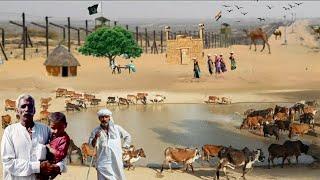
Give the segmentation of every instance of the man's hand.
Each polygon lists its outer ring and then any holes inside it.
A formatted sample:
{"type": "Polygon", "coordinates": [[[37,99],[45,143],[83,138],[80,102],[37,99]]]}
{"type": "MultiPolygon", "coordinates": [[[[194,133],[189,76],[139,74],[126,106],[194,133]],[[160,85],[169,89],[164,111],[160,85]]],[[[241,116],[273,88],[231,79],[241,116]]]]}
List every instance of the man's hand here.
{"type": "Polygon", "coordinates": [[[40,174],[47,175],[47,176],[59,174],[60,173],[60,169],[59,166],[52,164],[47,161],[43,161],[42,163],[41,161],[40,168],[40,174]]]}
{"type": "Polygon", "coordinates": [[[94,138],[96,139],[100,137],[101,133],[101,130],[97,132],[94,138]]]}

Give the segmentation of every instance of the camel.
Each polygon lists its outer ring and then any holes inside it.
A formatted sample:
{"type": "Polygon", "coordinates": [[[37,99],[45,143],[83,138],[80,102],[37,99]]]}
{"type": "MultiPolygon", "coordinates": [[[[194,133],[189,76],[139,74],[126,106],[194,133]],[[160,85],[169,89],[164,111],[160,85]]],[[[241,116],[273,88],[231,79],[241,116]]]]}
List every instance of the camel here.
{"type": "Polygon", "coordinates": [[[279,40],[280,38],[281,40],[281,31],[278,29],[274,31],[273,34],[274,36],[275,34],[275,38],[277,41],[277,37],[280,36],[279,40]]]}
{"type": "Polygon", "coordinates": [[[251,40],[250,47],[249,49],[251,50],[251,47],[252,43],[253,43],[255,47],[255,52],[256,50],[256,41],[257,39],[261,39],[263,42],[263,48],[261,49],[261,53],[264,50],[265,46],[265,44],[267,44],[269,52],[269,54],[271,53],[270,50],[270,46],[268,42],[268,37],[266,33],[260,28],[258,28],[254,30],[249,32],[248,31],[244,29],[245,34],[246,32],[247,38],[248,36],[251,40]]]}

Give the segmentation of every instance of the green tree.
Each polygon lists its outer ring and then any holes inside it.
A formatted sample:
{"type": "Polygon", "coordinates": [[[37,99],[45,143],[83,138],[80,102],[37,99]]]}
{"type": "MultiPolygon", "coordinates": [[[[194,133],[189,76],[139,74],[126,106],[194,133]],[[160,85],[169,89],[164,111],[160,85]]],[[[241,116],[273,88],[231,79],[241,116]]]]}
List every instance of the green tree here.
{"type": "Polygon", "coordinates": [[[84,55],[89,55],[97,57],[105,57],[109,59],[109,65],[111,66],[112,63],[114,63],[116,57],[123,55],[127,58],[135,58],[140,57],[143,51],[138,45],[135,40],[131,32],[119,26],[116,26],[112,28],[103,27],[98,29],[94,32],[88,35],[83,46],[79,48],[79,52],[84,55]]]}

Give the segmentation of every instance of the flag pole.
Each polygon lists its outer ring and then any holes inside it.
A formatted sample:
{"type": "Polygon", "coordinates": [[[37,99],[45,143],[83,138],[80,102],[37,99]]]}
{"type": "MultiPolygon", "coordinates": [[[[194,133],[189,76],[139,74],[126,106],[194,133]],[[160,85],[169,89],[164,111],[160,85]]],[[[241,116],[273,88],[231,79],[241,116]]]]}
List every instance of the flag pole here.
{"type": "Polygon", "coordinates": [[[101,16],[103,16],[102,5],[102,1],[100,1],[101,5],[100,8],[101,6],[101,16]]]}

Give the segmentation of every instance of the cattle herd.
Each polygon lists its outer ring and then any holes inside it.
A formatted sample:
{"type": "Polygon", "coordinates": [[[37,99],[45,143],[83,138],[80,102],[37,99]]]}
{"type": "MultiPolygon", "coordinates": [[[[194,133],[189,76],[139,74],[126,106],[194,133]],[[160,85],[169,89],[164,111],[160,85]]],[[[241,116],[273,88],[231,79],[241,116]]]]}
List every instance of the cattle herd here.
{"type": "MultiPolygon", "coordinates": [[[[288,132],[288,139],[282,144],[271,144],[268,149],[268,168],[271,162],[274,166],[274,158],[282,158],[281,168],[286,160],[290,163],[290,157],[295,156],[298,164],[298,157],[303,153],[307,154],[310,147],[299,140],[292,141],[291,138],[296,135],[302,136],[310,131],[315,131],[315,117],[318,105],[316,101],[300,101],[289,107],[284,107],[276,105],[274,108],[270,108],[259,110],[253,109],[249,109],[244,112],[244,118],[239,130],[247,129],[250,131],[257,131],[265,137],[275,136],[276,141],[280,139],[280,134],[288,132]]],[[[227,178],[226,168],[234,169],[242,166],[242,176],[245,180],[245,175],[255,162],[261,162],[265,160],[264,152],[260,149],[249,150],[246,146],[242,149],[236,149],[231,146],[224,146],[220,145],[206,144],[200,149],[169,147],[164,150],[164,160],[161,167],[161,173],[166,165],[171,169],[172,163],[179,163],[184,165],[186,171],[190,170],[194,172],[193,162],[201,157],[202,162],[205,160],[209,162],[210,158],[215,157],[219,158],[215,176],[218,180],[220,176],[220,171],[223,171],[227,178]]],[[[80,110],[90,105],[94,106],[99,104],[102,100],[96,98],[94,94],[78,93],[61,88],[56,89],[56,98],[65,97],[65,107],[67,111],[72,110],[80,110]]],[[[136,95],[128,94],[126,98],[120,97],[109,96],[106,102],[106,105],[116,104],[121,105],[137,104],[139,101],[143,104],[147,104],[147,99],[148,93],[137,93],[136,95]]],[[[123,160],[128,169],[134,169],[134,163],[141,158],[146,158],[146,154],[142,148],[137,149],[133,146],[127,149],[123,149],[123,160]]],[[[80,154],[82,163],[87,162],[87,157],[95,157],[95,150],[90,147],[88,143],[83,143],[81,148],[77,147],[72,140],[68,152],[68,156],[71,164],[71,153],[80,154]]],[[[47,120],[49,114],[48,109],[52,97],[40,99],[41,110],[39,120],[47,120]]],[[[207,103],[216,103],[227,104],[231,103],[231,99],[224,97],[209,96],[207,103]]],[[[12,100],[5,99],[5,111],[11,110],[15,110],[16,102],[12,100]]],[[[2,127],[5,128],[11,123],[11,118],[8,114],[2,116],[2,127]]],[[[156,103],[164,102],[166,97],[162,95],[155,95],[149,102],[156,103]]]]}

